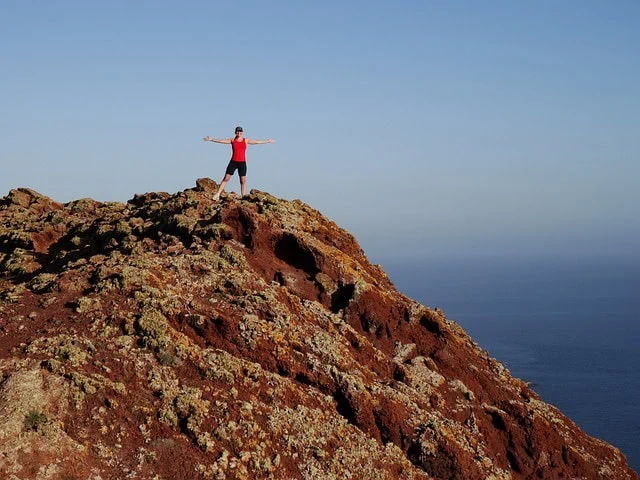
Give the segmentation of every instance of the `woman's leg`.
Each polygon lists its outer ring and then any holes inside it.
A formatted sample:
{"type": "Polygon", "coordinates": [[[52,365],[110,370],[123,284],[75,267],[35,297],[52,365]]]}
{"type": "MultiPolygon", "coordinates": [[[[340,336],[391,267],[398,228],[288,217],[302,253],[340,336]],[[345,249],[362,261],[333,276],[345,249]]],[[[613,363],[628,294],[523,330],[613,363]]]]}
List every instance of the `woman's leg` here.
{"type": "Polygon", "coordinates": [[[221,182],[217,192],[216,193],[213,198],[214,200],[218,200],[226,185],[228,183],[232,176],[231,174],[226,173],[222,181],[221,182]]]}
{"type": "Polygon", "coordinates": [[[246,176],[240,176],[241,193],[241,197],[245,197],[246,195],[246,176]]]}

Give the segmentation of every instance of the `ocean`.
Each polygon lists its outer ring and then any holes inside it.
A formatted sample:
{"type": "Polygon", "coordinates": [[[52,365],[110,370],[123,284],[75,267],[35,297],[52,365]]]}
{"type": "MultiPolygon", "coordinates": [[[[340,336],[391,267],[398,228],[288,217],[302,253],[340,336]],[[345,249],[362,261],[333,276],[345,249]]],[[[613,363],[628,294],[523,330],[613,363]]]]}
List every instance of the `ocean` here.
{"type": "Polygon", "coordinates": [[[633,470],[640,471],[640,260],[608,259],[592,259],[585,260],[469,260],[405,262],[390,260],[381,264],[399,290],[408,296],[430,307],[440,307],[449,318],[459,323],[481,347],[508,367],[513,375],[531,383],[531,387],[547,402],[556,406],[589,434],[609,442],[622,450],[633,470]]]}

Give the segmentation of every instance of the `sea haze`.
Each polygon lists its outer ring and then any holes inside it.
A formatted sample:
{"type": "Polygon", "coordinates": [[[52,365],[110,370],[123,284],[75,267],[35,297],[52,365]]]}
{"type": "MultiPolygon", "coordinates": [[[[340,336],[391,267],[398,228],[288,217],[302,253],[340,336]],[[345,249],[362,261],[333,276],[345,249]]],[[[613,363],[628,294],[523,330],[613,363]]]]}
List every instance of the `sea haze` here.
{"type": "Polygon", "coordinates": [[[556,406],[588,433],[621,448],[633,470],[640,471],[640,322],[640,260],[582,259],[579,260],[498,261],[494,260],[460,261],[384,262],[383,266],[400,291],[428,306],[442,308],[447,317],[459,323],[479,345],[507,366],[513,375],[531,383],[532,388],[547,402],[556,406]]]}

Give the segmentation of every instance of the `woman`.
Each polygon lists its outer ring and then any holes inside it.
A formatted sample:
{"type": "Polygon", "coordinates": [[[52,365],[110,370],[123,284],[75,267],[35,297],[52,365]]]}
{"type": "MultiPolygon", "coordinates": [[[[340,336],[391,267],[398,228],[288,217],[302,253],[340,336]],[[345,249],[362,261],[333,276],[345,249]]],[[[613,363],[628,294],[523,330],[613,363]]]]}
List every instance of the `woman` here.
{"type": "Polygon", "coordinates": [[[232,150],[232,154],[231,159],[227,167],[225,175],[213,199],[218,200],[226,185],[237,169],[239,174],[241,189],[241,197],[246,196],[246,151],[247,145],[272,143],[276,142],[272,139],[264,140],[254,140],[243,137],[243,128],[238,125],[235,129],[235,138],[221,139],[215,139],[208,136],[204,137],[203,140],[224,144],[231,144],[232,150]]]}

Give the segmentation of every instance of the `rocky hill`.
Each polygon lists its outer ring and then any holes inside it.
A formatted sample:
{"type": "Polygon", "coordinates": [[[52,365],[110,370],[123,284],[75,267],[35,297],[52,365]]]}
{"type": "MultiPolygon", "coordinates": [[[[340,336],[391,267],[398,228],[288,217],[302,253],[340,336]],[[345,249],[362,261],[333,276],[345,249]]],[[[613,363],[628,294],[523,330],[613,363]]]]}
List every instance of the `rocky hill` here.
{"type": "Polygon", "coordinates": [[[219,202],[210,201],[216,183],[200,178],[195,188],[174,194],[152,193],[137,195],[125,204],[82,199],[62,205],[30,189],[14,189],[0,201],[0,479],[465,479],[639,479],[616,448],[589,436],[479,347],[455,322],[399,293],[379,266],[370,264],[353,236],[300,201],[286,201],[255,190],[243,200],[230,193],[219,202]]]}

